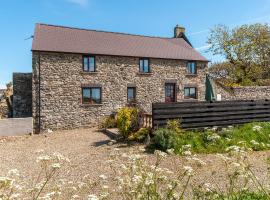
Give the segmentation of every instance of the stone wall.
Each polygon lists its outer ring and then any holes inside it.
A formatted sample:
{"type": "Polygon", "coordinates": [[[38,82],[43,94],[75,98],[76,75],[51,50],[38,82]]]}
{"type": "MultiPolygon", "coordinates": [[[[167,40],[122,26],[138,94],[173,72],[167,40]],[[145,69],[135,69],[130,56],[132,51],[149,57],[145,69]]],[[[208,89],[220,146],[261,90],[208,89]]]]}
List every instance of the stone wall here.
{"type": "Polygon", "coordinates": [[[97,72],[91,73],[82,71],[82,55],[76,54],[44,53],[33,52],[33,108],[34,132],[44,131],[48,129],[69,129],[96,125],[103,117],[109,115],[114,111],[121,107],[125,106],[127,102],[127,88],[129,85],[136,86],[136,98],[139,105],[147,112],[151,113],[151,106],[153,102],[164,102],[165,98],[165,82],[172,82],[177,84],[177,101],[183,101],[184,97],[184,86],[196,86],[198,90],[198,100],[204,100],[205,92],[205,63],[198,62],[198,74],[194,76],[187,75],[186,68],[186,62],[178,60],[158,59],[150,59],[150,64],[151,74],[139,74],[139,58],[131,57],[107,56],[96,56],[96,66],[97,72]],[[82,85],[92,85],[100,85],[102,88],[102,105],[88,105],[82,104],[82,85]]]}
{"type": "Polygon", "coordinates": [[[31,117],[32,115],[32,73],[13,73],[13,117],[17,118],[24,117],[31,117]]]}
{"type": "Polygon", "coordinates": [[[229,89],[226,89],[226,90],[221,87],[216,85],[215,87],[216,95],[221,95],[221,99],[222,101],[229,100],[254,100],[269,99],[270,101],[270,86],[259,86],[241,87],[237,87],[229,89]]]}

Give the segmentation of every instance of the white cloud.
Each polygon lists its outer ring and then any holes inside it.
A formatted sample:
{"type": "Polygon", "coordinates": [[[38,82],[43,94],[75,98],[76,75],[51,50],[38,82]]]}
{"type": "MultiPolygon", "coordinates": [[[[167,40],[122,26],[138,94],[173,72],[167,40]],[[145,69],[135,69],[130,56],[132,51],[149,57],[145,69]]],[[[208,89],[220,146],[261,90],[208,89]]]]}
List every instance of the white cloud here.
{"type": "Polygon", "coordinates": [[[0,89],[6,89],[6,85],[0,84],[0,89]]]}
{"type": "Polygon", "coordinates": [[[204,46],[203,46],[195,48],[197,51],[203,51],[209,49],[211,45],[206,45],[204,46]]]}
{"type": "Polygon", "coordinates": [[[88,0],[66,0],[71,3],[76,4],[82,7],[86,7],[88,4],[89,3],[88,0]]]}
{"type": "Polygon", "coordinates": [[[200,31],[187,34],[187,36],[197,35],[209,32],[211,30],[207,29],[204,29],[206,30],[202,30],[200,31]]]}

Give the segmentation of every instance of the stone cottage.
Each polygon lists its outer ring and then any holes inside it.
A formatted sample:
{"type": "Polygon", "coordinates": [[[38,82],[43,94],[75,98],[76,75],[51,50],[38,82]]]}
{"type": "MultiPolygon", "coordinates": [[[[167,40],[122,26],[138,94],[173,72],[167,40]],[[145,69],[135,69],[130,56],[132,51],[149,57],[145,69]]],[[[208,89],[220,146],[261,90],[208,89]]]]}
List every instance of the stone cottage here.
{"type": "Polygon", "coordinates": [[[184,28],[176,26],[174,30],[174,37],[170,38],[156,37],[109,32],[41,24],[36,24],[32,47],[33,77],[32,87],[33,105],[33,124],[34,132],[38,133],[50,129],[69,129],[96,125],[102,118],[131,102],[135,102],[146,112],[151,113],[151,106],[153,102],[174,102],[196,100],[204,100],[205,94],[205,75],[208,61],[194,49],[186,37],[184,28]]]}

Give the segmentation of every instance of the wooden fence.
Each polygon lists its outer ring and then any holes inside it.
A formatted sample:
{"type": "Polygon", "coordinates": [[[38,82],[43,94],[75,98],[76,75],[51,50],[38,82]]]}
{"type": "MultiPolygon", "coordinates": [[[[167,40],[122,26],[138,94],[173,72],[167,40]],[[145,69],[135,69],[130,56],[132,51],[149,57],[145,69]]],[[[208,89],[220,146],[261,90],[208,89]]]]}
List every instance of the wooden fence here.
{"type": "Polygon", "coordinates": [[[225,126],[237,124],[241,124],[256,121],[270,121],[270,100],[260,100],[254,101],[242,100],[240,101],[231,101],[209,102],[192,102],[170,103],[154,103],[152,106],[152,122],[154,128],[161,127],[166,125],[167,121],[171,119],[180,119],[182,128],[195,128],[217,126],[225,126]]]}

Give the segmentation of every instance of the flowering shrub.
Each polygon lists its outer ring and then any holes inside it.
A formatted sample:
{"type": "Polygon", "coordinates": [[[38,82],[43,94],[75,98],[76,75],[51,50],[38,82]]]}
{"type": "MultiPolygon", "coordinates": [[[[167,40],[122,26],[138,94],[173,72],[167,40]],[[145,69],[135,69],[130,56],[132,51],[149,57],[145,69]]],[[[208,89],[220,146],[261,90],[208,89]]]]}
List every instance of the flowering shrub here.
{"type": "Polygon", "coordinates": [[[121,134],[126,138],[133,132],[137,131],[139,127],[139,111],[137,108],[133,107],[126,107],[119,109],[119,110],[117,114],[117,126],[121,134]]]}

